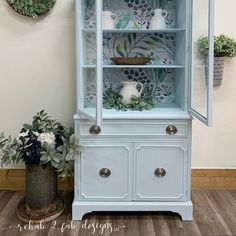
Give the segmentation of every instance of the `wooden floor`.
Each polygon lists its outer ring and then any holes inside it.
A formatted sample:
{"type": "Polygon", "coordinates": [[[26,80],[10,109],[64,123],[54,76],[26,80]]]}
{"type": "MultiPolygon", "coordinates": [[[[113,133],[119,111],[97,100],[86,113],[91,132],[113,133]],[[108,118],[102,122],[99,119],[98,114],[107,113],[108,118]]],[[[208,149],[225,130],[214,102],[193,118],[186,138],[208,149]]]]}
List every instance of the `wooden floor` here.
{"type": "Polygon", "coordinates": [[[192,190],[192,199],[194,207],[194,220],[191,222],[182,222],[180,218],[177,214],[165,213],[134,213],[136,212],[128,213],[124,212],[120,213],[95,213],[85,215],[82,221],[71,222],[71,204],[73,196],[72,193],[62,192],[66,202],[66,209],[62,215],[55,221],[44,224],[34,226],[38,229],[29,230],[29,226],[22,223],[16,218],[15,211],[18,202],[23,196],[24,192],[4,191],[0,191],[0,236],[42,236],[53,235],[58,236],[62,235],[81,236],[95,235],[128,236],[187,236],[229,236],[236,235],[236,190],[192,190]]]}

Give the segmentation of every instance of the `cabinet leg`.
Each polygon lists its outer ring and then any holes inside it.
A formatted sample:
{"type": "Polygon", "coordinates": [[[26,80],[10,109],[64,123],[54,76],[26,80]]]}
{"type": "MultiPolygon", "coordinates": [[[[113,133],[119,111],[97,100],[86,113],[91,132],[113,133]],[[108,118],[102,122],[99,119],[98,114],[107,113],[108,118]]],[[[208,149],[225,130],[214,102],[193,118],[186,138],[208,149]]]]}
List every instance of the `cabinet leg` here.
{"type": "Polygon", "coordinates": [[[93,212],[87,209],[82,207],[75,204],[73,204],[72,207],[72,220],[82,220],[84,215],[87,213],[93,212]]]}
{"type": "Polygon", "coordinates": [[[192,221],[193,219],[193,211],[192,207],[187,207],[189,208],[178,209],[180,210],[174,211],[180,215],[183,221],[192,221]]]}

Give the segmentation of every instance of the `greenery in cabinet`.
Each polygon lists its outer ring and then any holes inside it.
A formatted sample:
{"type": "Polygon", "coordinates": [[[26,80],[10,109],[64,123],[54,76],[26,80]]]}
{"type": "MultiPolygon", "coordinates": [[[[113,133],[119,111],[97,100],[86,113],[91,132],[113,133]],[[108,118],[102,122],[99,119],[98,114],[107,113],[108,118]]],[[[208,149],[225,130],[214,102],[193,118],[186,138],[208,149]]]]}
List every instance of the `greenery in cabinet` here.
{"type": "MultiPolygon", "coordinates": [[[[223,34],[222,34],[218,36],[215,36],[214,41],[214,56],[217,57],[235,57],[236,55],[236,41],[232,38],[223,34]]],[[[208,48],[209,46],[208,41],[208,37],[200,37],[198,41],[198,47],[200,52],[204,57],[208,56],[208,48]]]]}
{"type": "Polygon", "coordinates": [[[122,103],[122,96],[116,91],[110,88],[104,93],[103,101],[104,105],[105,108],[110,109],[115,108],[113,109],[124,111],[129,110],[140,111],[145,110],[149,110],[153,108],[155,104],[155,97],[150,89],[146,88],[141,97],[142,98],[139,98],[135,96],[132,97],[132,101],[131,103],[126,105],[122,103]]]}
{"type": "Polygon", "coordinates": [[[105,71],[104,86],[104,90],[103,103],[105,108],[110,109],[123,110],[121,111],[131,110],[136,111],[149,110],[153,108],[158,102],[165,103],[170,103],[174,101],[174,95],[173,80],[171,79],[173,75],[173,71],[164,69],[129,69],[125,69],[117,70],[111,70],[105,71]],[[144,87],[141,98],[133,97],[131,104],[126,105],[122,104],[122,97],[119,93],[120,89],[120,84],[123,80],[130,81],[134,81],[142,83],[144,87]]]}

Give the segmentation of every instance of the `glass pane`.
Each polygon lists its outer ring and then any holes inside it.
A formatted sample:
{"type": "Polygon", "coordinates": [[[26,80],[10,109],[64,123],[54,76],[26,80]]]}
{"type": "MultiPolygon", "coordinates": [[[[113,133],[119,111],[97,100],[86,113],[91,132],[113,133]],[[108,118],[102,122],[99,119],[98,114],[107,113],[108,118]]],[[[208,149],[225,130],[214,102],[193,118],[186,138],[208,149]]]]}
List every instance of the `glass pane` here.
{"type": "Polygon", "coordinates": [[[79,50],[83,51],[83,74],[81,80],[83,77],[83,105],[82,110],[85,114],[84,115],[91,120],[96,121],[96,102],[97,94],[96,96],[97,80],[97,72],[96,67],[97,69],[96,56],[96,17],[96,0],[83,0],[83,44],[81,49],[79,50]]]}
{"type": "Polygon", "coordinates": [[[96,27],[96,17],[95,4],[95,0],[83,0],[84,4],[83,11],[83,15],[84,23],[83,21],[84,28],[89,29],[95,29],[96,27]]]}
{"type": "Polygon", "coordinates": [[[209,0],[193,0],[193,17],[192,15],[193,23],[192,28],[193,32],[192,39],[193,44],[192,53],[192,69],[191,92],[191,108],[201,116],[206,119],[208,114],[208,78],[208,55],[204,56],[200,54],[198,46],[198,42],[199,38],[204,37],[208,38],[209,26],[209,0]]]}

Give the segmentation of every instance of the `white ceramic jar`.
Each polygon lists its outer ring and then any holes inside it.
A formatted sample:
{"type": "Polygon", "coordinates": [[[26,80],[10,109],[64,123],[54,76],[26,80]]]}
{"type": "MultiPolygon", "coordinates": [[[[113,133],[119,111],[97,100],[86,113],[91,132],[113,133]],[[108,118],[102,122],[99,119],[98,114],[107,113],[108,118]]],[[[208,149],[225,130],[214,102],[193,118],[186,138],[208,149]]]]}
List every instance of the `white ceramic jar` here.
{"type": "Polygon", "coordinates": [[[115,24],[117,20],[117,15],[113,13],[110,11],[103,11],[103,29],[109,30],[110,29],[115,29],[115,24]]]}
{"type": "Polygon", "coordinates": [[[132,97],[134,96],[140,98],[143,90],[143,84],[141,82],[129,81],[124,81],[120,83],[123,85],[123,86],[121,90],[120,89],[120,94],[123,98],[122,99],[122,103],[126,105],[131,103],[132,101],[132,97]],[[138,86],[140,86],[140,89],[138,89],[138,86]]]}
{"type": "Polygon", "coordinates": [[[154,14],[154,15],[151,20],[150,23],[150,29],[165,29],[166,27],[166,23],[165,18],[166,18],[168,14],[165,10],[159,9],[155,9],[154,14]]]}

